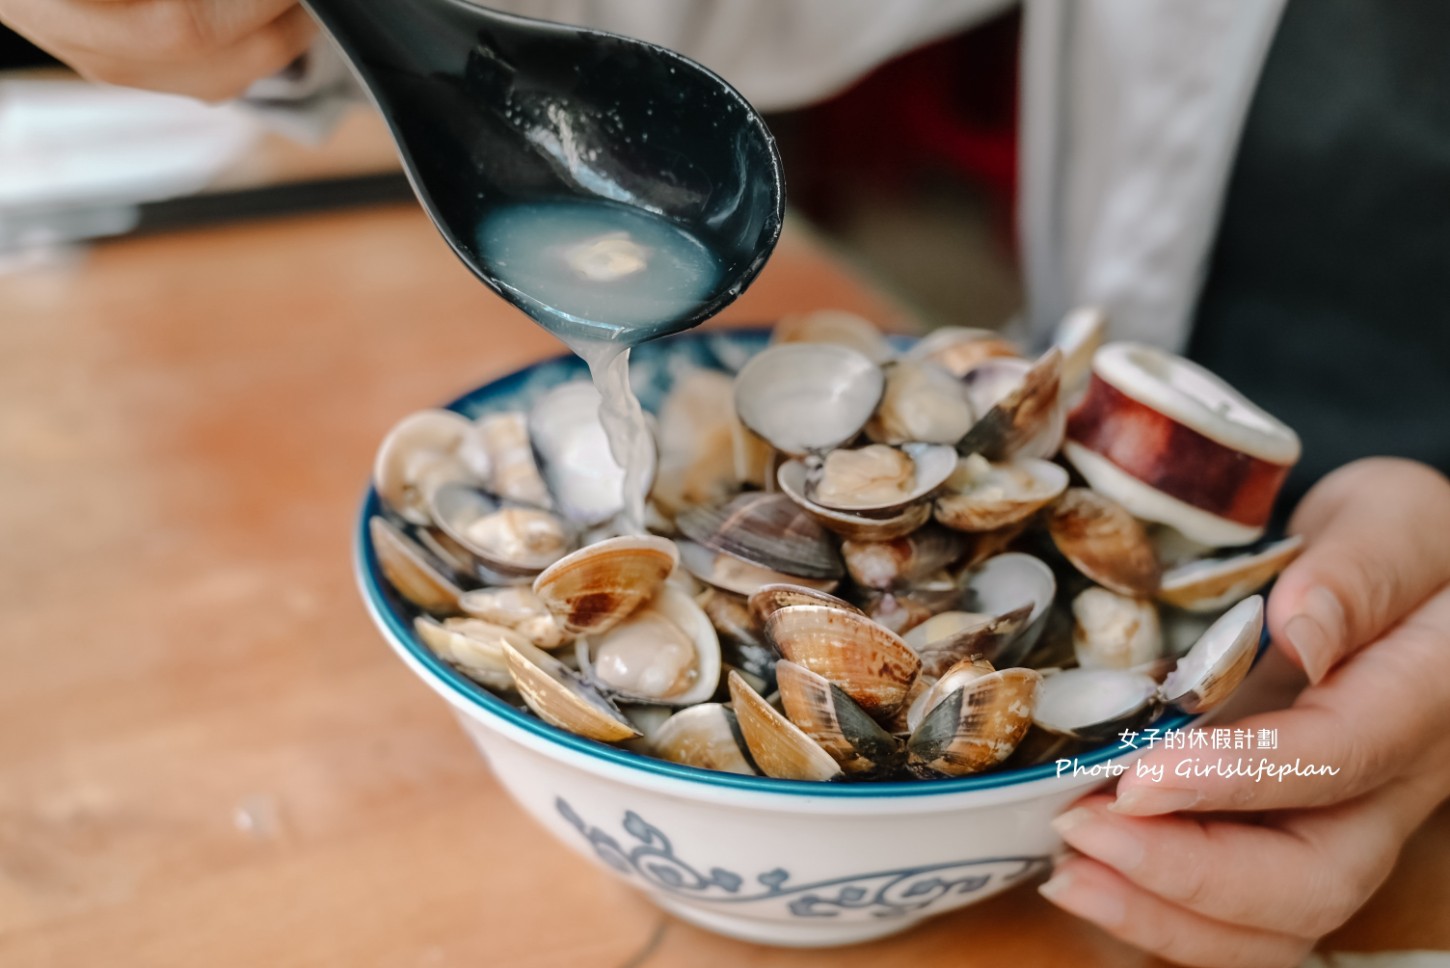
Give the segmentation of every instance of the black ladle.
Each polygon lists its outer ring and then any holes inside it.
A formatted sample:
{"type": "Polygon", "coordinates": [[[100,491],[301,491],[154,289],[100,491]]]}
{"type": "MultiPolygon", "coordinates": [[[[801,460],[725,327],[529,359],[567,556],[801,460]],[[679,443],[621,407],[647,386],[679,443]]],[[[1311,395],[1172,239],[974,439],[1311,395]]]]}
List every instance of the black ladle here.
{"type": "Polygon", "coordinates": [[[758,113],[719,76],[666,48],[613,34],[493,12],[458,0],[304,0],[307,6],[339,45],[390,127],[417,198],[454,251],[483,282],[558,335],[634,343],[697,326],[735,298],[762,268],[780,233],[784,204],[783,174],[774,141],[758,113]],[[676,316],[625,328],[560,311],[509,282],[510,268],[480,246],[479,229],[501,206],[562,200],[596,202],[659,216],[699,241],[719,262],[718,280],[676,316]]]}

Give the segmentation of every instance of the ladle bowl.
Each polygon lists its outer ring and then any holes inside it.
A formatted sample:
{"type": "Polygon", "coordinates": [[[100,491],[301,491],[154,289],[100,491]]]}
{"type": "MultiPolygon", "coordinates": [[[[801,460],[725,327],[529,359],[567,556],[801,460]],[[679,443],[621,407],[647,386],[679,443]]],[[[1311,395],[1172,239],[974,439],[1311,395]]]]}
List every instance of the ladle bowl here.
{"type": "Polygon", "coordinates": [[[336,41],[392,130],[409,179],[424,208],[452,249],[485,284],[561,337],[635,343],[696,326],[738,296],[760,270],[779,236],[784,208],[783,177],[775,143],[759,114],[723,79],[687,58],[657,45],[604,32],[503,14],[455,0],[306,0],[306,5],[336,41]],[[603,213],[660,221],[710,252],[719,271],[697,291],[675,294],[668,313],[622,325],[602,313],[580,312],[519,282],[518,266],[480,236],[493,216],[509,207],[585,203],[603,213]]]}

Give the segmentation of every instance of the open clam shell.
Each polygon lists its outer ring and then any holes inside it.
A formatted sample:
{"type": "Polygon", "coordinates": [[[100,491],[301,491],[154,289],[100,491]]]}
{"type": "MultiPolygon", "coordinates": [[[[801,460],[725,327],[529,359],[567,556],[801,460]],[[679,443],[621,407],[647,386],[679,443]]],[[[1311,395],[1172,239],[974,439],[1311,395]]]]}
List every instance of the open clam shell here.
{"type": "Polygon", "coordinates": [[[440,410],[425,410],[408,415],[391,429],[377,452],[374,468],[374,483],[379,496],[387,507],[411,524],[426,525],[430,523],[426,502],[429,489],[444,481],[472,479],[472,471],[461,455],[472,430],[472,423],[455,412],[440,410]]]}
{"type": "Polygon", "coordinates": [[[1220,611],[1263,587],[1299,555],[1304,545],[1304,537],[1296,535],[1270,544],[1263,548],[1222,557],[1202,559],[1181,564],[1164,571],[1158,591],[1159,599],[1168,604],[1196,613],[1208,613],[1220,611]]]}
{"type": "Polygon", "coordinates": [[[897,634],[901,634],[925,621],[938,612],[960,608],[965,594],[960,580],[948,571],[944,571],[912,586],[882,591],[868,588],[857,589],[863,610],[873,621],[897,634]]]}
{"type": "Polygon", "coordinates": [[[973,611],[998,616],[1008,616],[1024,606],[1031,607],[1025,625],[1019,633],[1002,641],[992,661],[1000,667],[1018,665],[1036,643],[1046,625],[1057,586],[1051,569],[1037,557],[1017,552],[1008,552],[989,558],[967,573],[963,584],[965,607],[973,611]]]}
{"type": "Polygon", "coordinates": [[[1048,534],[1057,548],[1072,565],[1093,581],[1120,594],[1137,597],[1151,597],[1158,590],[1161,573],[1154,546],[1142,524],[1120,505],[1106,496],[1085,488],[1069,488],[1048,515],[1048,534]]]}
{"type": "Polygon", "coordinates": [[[844,773],[855,776],[889,775],[905,763],[905,750],[899,740],[884,729],[838,686],[821,676],[793,662],[783,660],[775,667],[781,705],[787,718],[820,746],[837,762],[844,773]]]}
{"type": "Polygon", "coordinates": [[[906,505],[896,513],[886,516],[871,516],[829,508],[811,501],[806,495],[808,468],[804,461],[792,460],[784,463],[779,467],[776,478],[782,492],[824,527],[845,538],[863,541],[887,541],[909,534],[922,526],[931,517],[931,503],[923,501],[906,505]]]}
{"type": "Polygon", "coordinates": [[[952,373],[930,361],[903,360],[886,366],[884,395],[875,413],[865,427],[867,437],[879,443],[897,445],[914,442],[950,445],[961,439],[974,424],[976,416],[963,385],[952,373]]]}
{"type": "Polygon", "coordinates": [[[702,609],[685,593],[665,583],[654,596],[609,629],[580,638],[576,647],[581,673],[599,689],[619,701],[676,706],[687,706],[708,700],[717,690],[721,671],[721,648],[715,629],[702,609]]]}
{"type": "Polygon", "coordinates": [[[1117,669],[1083,669],[1079,668],[1052,673],[1044,678],[1034,715],[1036,725],[1054,734],[1090,741],[1106,740],[1150,720],[1161,706],[1158,684],[1152,677],[1139,672],[1117,669]]]}
{"type": "Polygon", "coordinates": [[[395,525],[381,516],[373,516],[369,522],[369,530],[379,567],[390,584],[401,596],[420,609],[435,615],[455,614],[459,611],[458,603],[463,591],[454,577],[448,574],[450,569],[395,525]]]}
{"type": "Polygon", "coordinates": [[[721,505],[738,491],[741,480],[737,475],[734,447],[737,422],[733,414],[731,376],[714,370],[692,367],[679,374],[661,406],[658,421],[658,468],[649,497],[653,506],[671,520],[687,507],[721,505]]]}
{"type": "Polygon", "coordinates": [[[745,426],[739,419],[731,405],[729,409],[730,425],[731,458],[734,477],[739,484],[769,490],[773,488],[779,453],[765,440],[745,426]]]}
{"type": "Polygon", "coordinates": [[[776,344],[753,357],[735,376],[735,407],[742,423],[778,450],[794,455],[822,452],[841,446],[858,434],[875,411],[884,391],[884,377],[879,366],[862,353],[837,344],[776,344]]]}
{"type": "Polygon", "coordinates": [[[515,645],[528,641],[517,632],[499,625],[473,618],[450,618],[441,623],[420,615],[414,621],[414,632],[436,655],[472,679],[492,689],[510,692],[514,687],[513,676],[509,670],[503,646],[505,642],[515,645]]]}
{"type": "Polygon", "coordinates": [[[763,628],[763,623],[778,609],[795,605],[819,605],[864,614],[858,607],[845,600],[810,587],[787,583],[777,583],[760,587],[748,599],[749,608],[763,628]]]}
{"type": "Polygon", "coordinates": [[[840,550],[848,573],[858,586],[882,590],[912,585],[958,562],[967,553],[967,543],[960,534],[942,528],[927,526],[908,535],[888,541],[844,541],[840,550]]]}
{"type": "Polygon", "coordinates": [[[1075,655],[1080,666],[1087,668],[1106,668],[1129,669],[1153,662],[1163,655],[1164,641],[1157,608],[1151,600],[1123,596],[1102,588],[1089,588],[1080,593],[1071,603],[1074,620],[1073,642],[1075,655]]]}
{"type": "Polygon", "coordinates": [[[481,415],[474,423],[471,438],[478,450],[485,454],[489,470],[486,486],[487,490],[503,499],[544,508],[552,507],[552,497],[537,465],[529,435],[527,415],[519,410],[481,415]]]}
{"type": "Polygon", "coordinates": [[[902,635],[905,642],[916,651],[922,662],[922,675],[937,677],[962,660],[978,656],[995,663],[1009,664],[1001,661],[1004,656],[1014,657],[1019,650],[1010,648],[1030,622],[1033,605],[1025,604],[1002,615],[987,615],[957,611],[941,612],[902,635]]]}
{"type": "Polygon", "coordinates": [[[921,723],[927,714],[952,693],[981,677],[995,672],[996,668],[991,662],[979,656],[969,656],[952,665],[941,676],[919,675],[910,694],[910,700],[900,718],[905,734],[909,736],[921,723]]]}
{"type": "Polygon", "coordinates": [[[753,612],[745,596],[711,587],[695,598],[710,621],[718,636],[723,664],[738,669],[764,682],[773,682],[773,671],[778,655],[765,639],[763,623],[753,612]]]}
{"type": "Polygon", "coordinates": [[[516,688],[530,709],[546,722],[575,734],[604,742],[617,742],[639,738],[642,734],[609,700],[553,656],[518,638],[503,638],[500,643],[516,688]]]}
{"type": "Polygon", "coordinates": [[[1161,684],[1162,699],[1192,714],[1202,713],[1217,707],[1229,698],[1249,672],[1262,636],[1264,623],[1264,599],[1256,595],[1237,604],[1212,624],[1178,662],[1161,684]]]}
{"type": "Polygon", "coordinates": [[[775,610],[766,621],[766,635],[784,658],[797,663],[835,683],[873,717],[888,719],[904,702],[910,686],[921,666],[920,660],[900,637],[860,614],[822,605],[796,605],[775,610]]]}
{"type": "Polygon", "coordinates": [[[454,481],[435,487],[429,495],[428,508],[434,523],[455,544],[483,565],[486,570],[505,576],[532,576],[557,561],[574,548],[575,537],[570,528],[554,512],[535,507],[521,506],[501,507],[487,494],[471,484],[454,481]]]}
{"type": "Polygon", "coordinates": [[[892,516],[909,505],[925,500],[949,478],[956,466],[957,454],[950,446],[920,443],[908,443],[895,448],[876,443],[856,450],[838,449],[826,454],[822,462],[808,461],[803,495],[814,504],[837,511],[877,517],[892,516]]]}
{"type": "Polygon", "coordinates": [[[467,616],[511,629],[521,634],[537,647],[546,650],[556,649],[566,644],[570,638],[563,628],[541,599],[529,587],[511,586],[477,589],[464,593],[459,600],[459,609],[467,616]]]}
{"type": "Polygon", "coordinates": [[[576,634],[597,634],[608,630],[657,593],[680,559],[673,541],[653,536],[623,536],[600,541],[567,555],[540,573],[533,583],[533,590],[568,632],[576,634]]]}
{"type": "Polygon", "coordinates": [[[956,445],[961,454],[979,453],[989,460],[998,461],[1015,456],[1048,457],[1055,453],[1062,440],[1061,429],[1065,422],[1065,413],[1059,400],[1062,354],[1054,347],[1028,368],[1017,385],[985,410],[974,426],[956,445]]]}
{"type": "Polygon", "coordinates": [[[957,378],[961,378],[987,360],[1002,358],[1019,359],[1022,354],[1016,344],[992,330],[952,326],[938,327],[916,342],[905,354],[905,359],[929,361],[943,368],[957,378]]]}
{"type": "Polygon", "coordinates": [[[1062,390],[1065,395],[1072,395],[1081,388],[1090,373],[1093,356],[1102,344],[1107,330],[1107,315],[1101,308],[1089,306],[1071,310],[1061,321],[1054,332],[1053,344],[1063,353],[1062,390]]]}
{"type": "Polygon", "coordinates": [[[735,671],[728,674],[728,686],[738,726],[754,763],[763,774],[781,779],[822,781],[836,779],[843,774],[836,761],[824,749],[767,702],[735,671]]]}
{"type": "Polygon", "coordinates": [[[995,465],[975,454],[960,459],[935,499],[934,516],[939,523],[953,529],[966,532],[992,532],[1021,522],[1057,498],[1068,488],[1069,476],[1062,467],[1049,461],[1025,458],[995,465]]]}
{"type": "Polygon", "coordinates": [[[819,523],[789,498],[782,494],[742,493],[721,506],[693,508],[678,515],[676,523],[681,533],[700,545],[780,574],[810,579],[839,579],[845,573],[834,539],[819,523]]]}
{"type": "MultiPolygon", "coordinates": [[[[542,475],[559,512],[569,520],[586,527],[606,522],[625,508],[625,471],[615,460],[600,414],[601,395],[590,380],[576,380],[561,384],[544,393],[529,410],[527,430],[542,475]]],[[[655,450],[649,447],[650,463],[640,479],[646,494],[654,478],[655,450]]]]}
{"type": "Polygon", "coordinates": [[[1263,630],[1263,598],[1255,596],[1241,602],[1215,621],[1160,683],[1142,669],[1071,669],[1048,675],[1037,706],[1036,721],[1040,727],[1059,734],[1086,740],[1104,740],[1148,721],[1167,703],[1193,715],[1207,712],[1223,704],[1243,681],[1252,665],[1263,630]]]}
{"type": "Polygon", "coordinates": [[[825,309],[785,316],[773,327],[771,344],[807,343],[840,345],[856,351],[878,364],[886,363],[896,355],[889,341],[873,323],[857,314],[837,309],[825,309]]]}
{"type": "Polygon", "coordinates": [[[757,771],[751,761],[734,711],[722,703],[701,703],[676,711],[653,735],[653,748],[656,754],[665,760],[698,768],[747,775],[756,775],[757,771]]]}
{"type": "Polygon", "coordinates": [[[913,730],[907,743],[910,762],[915,766],[946,776],[960,776],[978,772],[999,764],[1010,756],[1032,725],[1034,708],[1043,676],[1034,670],[1011,668],[976,676],[929,706],[919,725],[913,730]]]}
{"type": "Polygon", "coordinates": [[[837,588],[838,579],[812,579],[778,572],[687,540],[680,540],[677,545],[682,565],[689,573],[702,582],[715,588],[748,597],[760,588],[769,584],[794,583],[828,592],[837,588]]]}

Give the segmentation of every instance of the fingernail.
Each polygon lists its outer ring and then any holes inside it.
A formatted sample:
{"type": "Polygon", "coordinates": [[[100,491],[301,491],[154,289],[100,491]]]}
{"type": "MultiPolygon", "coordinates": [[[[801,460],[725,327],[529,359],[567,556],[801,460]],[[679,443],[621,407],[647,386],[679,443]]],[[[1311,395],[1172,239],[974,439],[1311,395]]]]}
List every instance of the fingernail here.
{"type": "Polygon", "coordinates": [[[1347,621],[1344,609],[1338,597],[1325,586],[1316,586],[1305,595],[1305,612],[1312,617],[1325,635],[1327,648],[1321,653],[1322,665],[1307,671],[1312,681],[1317,683],[1334,663],[1346,650],[1348,634],[1347,621]]]}
{"type": "Polygon", "coordinates": [[[1145,849],[1140,839],[1130,831],[1123,829],[1122,821],[1114,822],[1087,808],[1074,808],[1052,820],[1052,827],[1076,850],[1120,871],[1127,872],[1139,867],[1144,860],[1145,849]]]}
{"type": "Polygon", "coordinates": [[[1310,681],[1317,684],[1324,676],[1343,649],[1347,632],[1345,613],[1337,597],[1325,587],[1317,586],[1306,592],[1302,612],[1289,620],[1285,626],[1285,636],[1299,657],[1301,665],[1310,681]]]}
{"type": "Polygon", "coordinates": [[[1057,906],[1084,919],[1106,926],[1120,925],[1126,918],[1125,906],[1120,898],[1084,887],[1070,870],[1059,870],[1037,888],[1039,893],[1057,906]]]}
{"type": "Polygon", "coordinates": [[[1312,683],[1317,683],[1324,673],[1327,661],[1320,659],[1328,650],[1327,637],[1316,621],[1306,614],[1302,613],[1290,618],[1284,628],[1284,635],[1297,657],[1301,666],[1312,683]]]}
{"type": "Polygon", "coordinates": [[[1193,807],[1203,799],[1202,794],[1195,790],[1149,786],[1133,786],[1118,793],[1114,801],[1108,805],[1108,809],[1116,813],[1135,816],[1149,816],[1171,813],[1193,807]]]}

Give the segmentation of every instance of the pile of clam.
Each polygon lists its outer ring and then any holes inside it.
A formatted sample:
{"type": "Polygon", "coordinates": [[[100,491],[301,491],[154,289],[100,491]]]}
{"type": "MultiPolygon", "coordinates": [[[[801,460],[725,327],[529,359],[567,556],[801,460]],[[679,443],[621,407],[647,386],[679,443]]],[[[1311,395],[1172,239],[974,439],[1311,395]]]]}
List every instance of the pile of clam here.
{"type": "Polygon", "coordinates": [[[1102,342],[1102,315],[1082,310],[1065,319],[1055,346],[1034,360],[993,332],[941,329],[901,353],[863,319],[828,311],[783,321],[768,346],[732,374],[701,368],[678,374],[652,422],[658,455],[648,492],[648,533],[620,533],[624,474],[610,456],[591,383],[568,382],[545,393],[526,412],[413,414],[394,429],[379,452],[374,483],[385,511],[370,522],[380,571],[413,608],[420,641],[464,675],[560,729],[690,766],[797,780],[929,778],[1041,763],[1149,723],[1171,706],[1193,714],[1219,706],[1247,674],[1263,632],[1262,599],[1254,594],[1298,553],[1299,540],[1261,541],[1275,493],[1299,451],[1294,433],[1196,365],[1145,345],[1102,342]]]}

